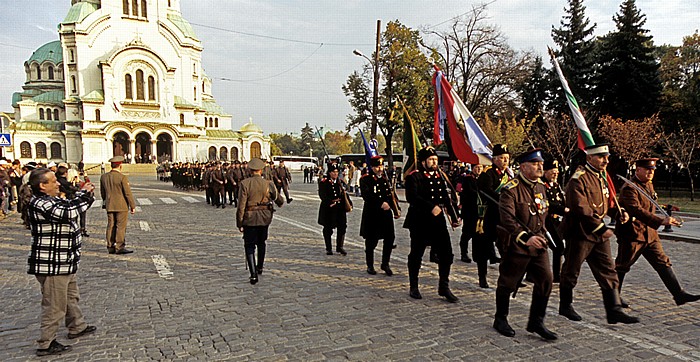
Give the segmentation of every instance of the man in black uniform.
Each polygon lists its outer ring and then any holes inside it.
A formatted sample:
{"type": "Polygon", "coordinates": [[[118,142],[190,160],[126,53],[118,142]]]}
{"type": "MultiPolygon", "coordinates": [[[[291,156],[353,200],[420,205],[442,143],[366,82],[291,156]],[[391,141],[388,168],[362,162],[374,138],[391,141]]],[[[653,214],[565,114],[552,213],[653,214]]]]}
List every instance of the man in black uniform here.
{"type": "Polygon", "coordinates": [[[384,174],[383,158],[375,155],[370,161],[372,172],[360,178],[360,186],[364,203],[360,231],[360,235],[365,238],[367,273],[371,275],[378,274],[374,268],[374,252],[379,240],[383,238],[382,259],[380,268],[389,276],[394,275],[389,265],[395,235],[393,219],[400,218],[400,212],[390,182],[384,174]]]}
{"type": "Polygon", "coordinates": [[[410,252],[408,256],[408,267],[410,288],[409,295],[415,299],[422,299],[418,286],[418,276],[426,246],[431,246],[431,254],[436,254],[439,273],[439,279],[438,294],[445,297],[449,302],[456,303],[459,299],[453,295],[449,287],[449,275],[454,256],[445,218],[446,212],[453,228],[459,225],[460,221],[457,216],[447,191],[445,179],[438,169],[438,156],[433,148],[423,148],[418,153],[418,169],[406,177],[406,199],[410,205],[403,228],[409,228],[411,241],[410,252]]]}
{"type": "Polygon", "coordinates": [[[550,233],[557,247],[552,250],[553,260],[552,264],[553,278],[553,283],[559,283],[562,257],[564,250],[565,243],[558,230],[564,215],[568,210],[565,205],[565,196],[561,187],[558,183],[559,168],[558,161],[553,159],[546,159],[544,162],[544,173],[542,180],[546,189],[546,194],[549,205],[549,211],[545,223],[546,228],[550,233]]]}
{"type": "Polygon", "coordinates": [[[469,242],[477,232],[477,228],[480,220],[482,225],[479,229],[480,233],[483,233],[483,214],[485,210],[484,203],[481,199],[479,192],[477,181],[483,170],[483,165],[477,162],[471,165],[471,171],[463,176],[461,181],[462,189],[460,193],[460,209],[463,222],[462,233],[460,239],[460,249],[461,261],[468,263],[472,261],[468,255],[468,246],[469,242]]]}
{"type": "Polygon", "coordinates": [[[496,292],[496,312],[493,327],[501,334],[511,338],[516,334],[507,321],[509,310],[510,296],[515,290],[526,271],[534,284],[527,331],[538,334],[543,338],[549,340],[557,340],[557,335],[547,329],[543,322],[552,286],[552,277],[547,250],[545,222],[548,208],[544,186],[540,179],[543,174],[543,159],[540,149],[532,149],[518,156],[517,160],[520,164],[520,171],[518,175],[503,186],[500,198],[499,248],[502,259],[499,268],[498,286],[496,292]]]}

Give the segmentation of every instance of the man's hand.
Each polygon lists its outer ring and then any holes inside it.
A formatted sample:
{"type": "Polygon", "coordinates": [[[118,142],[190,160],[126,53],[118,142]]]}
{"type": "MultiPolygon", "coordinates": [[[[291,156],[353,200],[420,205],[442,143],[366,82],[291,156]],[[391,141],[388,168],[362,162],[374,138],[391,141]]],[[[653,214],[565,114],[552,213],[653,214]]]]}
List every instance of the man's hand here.
{"type": "Polygon", "coordinates": [[[442,213],[442,209],[438,206],[434,206],[434,207],[431,212],[433,216],[437,216],[441,214],[442,213]]]}
{"type": "Polygon", "coordinates": [[[244,232],[244,227],[239,227],[239,231],[242,232],[244,232]]]}
{"type": "Polygon", "coordinates": [[[667,217],[663,220],[662,225],[668,226],[669,225],[676,226],[680,226],[681,224],[678,220],[673,217],[669,216],[670,217],[667,217]]]}
{"type": "Polygon", "coordinates": [[[546,248],[547,244],[546,240],[542,237],[537,235],[534,235],[529,238],[526,243],[527,246],[535,247],[537,249],[542,249],[546,248]]]}
{"type": "Polygon", "coordinates": [[[613,230],[612,229],[608,229],[602,234],[602,238],[605,239],[610,239],[614,234],[613,230]]]}
{"type": "Polygon", "coordinates": [[[620,223],[624,224],[630,220],[629,214],[626,211],[622,211],[620,217],[620,223]]]}
{"type": "Polygon", "coordinates": [[[386,211],[390,210],[390,207],[387,202],[383,202],[381,206],[381,209],[386,211]]]}
{"type": "Polygon", "coordinates": [[[135,212],[135,208],[131,208],[130,211],[131,214],[134,214],[135,212]]]}
{"type": "Polygon", "coordinates": [[[93,192],[95,188],[94,184],[90,183],[91,182],[87,182],[81,187],[81,191],[82,190],[89,192],[93,192]]]}

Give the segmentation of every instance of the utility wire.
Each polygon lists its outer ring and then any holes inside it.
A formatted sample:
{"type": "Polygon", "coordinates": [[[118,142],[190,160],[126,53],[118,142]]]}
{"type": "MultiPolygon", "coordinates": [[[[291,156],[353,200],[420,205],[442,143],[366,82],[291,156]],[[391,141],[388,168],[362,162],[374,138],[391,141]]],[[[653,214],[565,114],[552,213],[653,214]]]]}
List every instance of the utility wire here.
{"type": "Polygon", "coordinates": [[[225,78],[221,77],[216,79],[224,81],[239,82],[251,82],[267,80],[273,78],[280,76],[289,72],[298,67],[312,57],[325,43],[321,43],[311,54],[292,67],[284,71],[267,77],[255,79],[250,79],[246,80],[238,79],[225,78]]]}

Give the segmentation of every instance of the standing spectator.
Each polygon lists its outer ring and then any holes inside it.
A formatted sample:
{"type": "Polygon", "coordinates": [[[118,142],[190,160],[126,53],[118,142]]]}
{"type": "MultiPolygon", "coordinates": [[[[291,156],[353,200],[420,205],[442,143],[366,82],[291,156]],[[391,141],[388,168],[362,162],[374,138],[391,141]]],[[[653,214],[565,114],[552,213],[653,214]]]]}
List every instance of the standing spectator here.
{"type": "Polygon", "coordinates": [[[84,163],[82,159],[81,158],[81,162],[80,160],[77,166],[78,166],[78,171],[82,173],[84,172],[84,163]]]}
{"type": "Polygon", "coordinates": [[[4,159],[0,160],[0,161],[0,215],[3,219],[9,212],[10,196],[11,181],[10,176],[6,169],[10,164],[4,159]]]}
{"type": "Polygon", "coordinates": [[[120,156],[115,156],[109,160],[112,170],[108,173],[101,176],[100,183],[100,190],[103,203],[103,209],[107,210],[108,221],[106,233],[107,249],[110,254],[126,254],[133,253],[133,250],[126,250],[125,235],[128,219],[128,213],[134,214],[135,210],[135,201],[133,197],[127,177],[121,173],[124,157],[120,156]]]}
{"type": "Polygon", "coordinates": [[[61,320],[65,320],[69,340],[94,332],[97,328],[86,323],[78,302],[80,297],[77,282],[77,272],[81,254],[81,237],[77,227],[77,219],[80,212],[85,212],[94,200],[93,192],[94,186],[88,182],[78,191],[73,199],[62,199],[57,197],[59,193],[59,184],[54,173],[47,169],[37,169],[31,174],[29,183],[34,194],[28,208],[32,239],[31,251],[28,260],[28,274],[34,275],[41,286],[42,298],[41,307],[41,336],[37,342],[40,347],[35,351],[38,356],[57,354],[70,350],[71,346],[64,345],[55,340],[61,320]]]}
{"type": "Polygon", "coordinates": [[[353,175],[352,180],[352,186],[354,191],[354,195],[357,197],[361,196],[360,180],[362,176],[362,169],[358,167],[354,167],[353,175]]]}

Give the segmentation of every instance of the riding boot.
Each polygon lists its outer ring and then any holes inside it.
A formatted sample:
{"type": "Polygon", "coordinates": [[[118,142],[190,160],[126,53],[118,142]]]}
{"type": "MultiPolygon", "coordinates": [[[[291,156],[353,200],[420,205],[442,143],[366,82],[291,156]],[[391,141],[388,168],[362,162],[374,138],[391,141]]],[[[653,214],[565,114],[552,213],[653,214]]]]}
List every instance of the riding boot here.
{"type": "Polygon", "coordinates": [[[624,313],[620,304],[619,290],[615,289],[609,290],[602,290],[604,304],[606,312],[607,322],[611,324],[621,323],[626,324],[638,323],[639,319],[635,317],[630,316],[624,313]]]}
{"type": "Polygon", "coordinates": [[[693,295],[688,293],[684,291],[679,282],[672,268],[668,267],[663,269],[658,270],[657,272],[662,280],[669,291],[673,295],[675,303],[679,306],[689,302],[700,300],[700,295],[693,295]]]}
{"type": "Polygon", "coordinates": [[[371,275],[376,275],[377,273],[373,266],[374,258],[374,251],[370,250],[366,250],[366,255],[367,273],[371,275]]]}
{"type": "Polygon", "coordinates": [[[624,301],[621,296],[621,290],[626,273],[622,272],[617,272],[619,282],[618,287],[618,291],[620,295],[620,304],[622,308],[629,308],[629,304],[624,301]]]}
{"type": "Polygon", "coordinates": [[[438,295],[445,297],[447,301],[451,303],[455,303],[459,301],[458,297],[455,296],[451,291],[449,287],[450,264],[439,264],[438,266],[439,276],[438,295]]]}
{"type": "Polygon", "coordinates": [[[554,252],[553,253],[553,261],[552,265],[553,271],[553,283],[558,283],[560,282],[561,260],[561,254],[554,252]]]}
{"type": "Polygon", "coordinates": [[[251,284],[256,284],[258,281],[258,276],[256,266],[255,258],[255,254],[251,253],[246,255],[246,259],[248,268],[250,272],[250,276],[249,280],[251,284]]]}
{"type": "Polygon", "coordinates": [[[573,321],[581,321],[582,319],[580,315],[576,313],[572,305],[573,299],[573,288],[567,287],[560,285],[560,297],[559,314],[573,321]]]}
{"type": "Polygon", "coordinates": [[[383,247],[382,254],[382,261],[380,267],[380,269],[384,271],[387,276],[392,276],[393,272],[390,267],[389,263],[391,256],[392,249],[391,245],[387,247],[383,247]]]}
{"type": "Polygon", "coordinates": [[[264,243],[260,245],[259,244],[257,249],[258,251],[258,256],[257,265],[256,269],[258,274],[262,274],[263,272],[263,268],[266,251],[266,246],[264,243]]]}
{"type": "Polygon", "coordinates": [[[336,252],[340,253],[341,255],[346,256],[347,254],[343,247],[344,245],[345,233],[338,233],[336,243],[336,252]]]}
{"type": "Polygon", "coordinates": [[[513,337],[515,334],[515,332],[509,324],[507,318],[509,311],[510,296],[511,292],[503,288],[496,288],[496,312],[494,321],[493,326],[498,332],[504,336],[509,337],[513,337]]]}
{"type": "Polygon", "coordinates": [[[555,340],[558,338],[556,334],[546,328],[543,321],[546,313],[548,299],[535,292],[533,292],[529,318],[526,330],[529,332],[539,334],[544,340],[555,340]]]}
{"type": "Polygon", "coordinates": [[[478,270],[479,286],[482,288],[488,288],[490,287],[488,283],[486,278],[487,272],[487,267],[486,260],[478,260],[477,263],[478,270]]]}
{"type": "Polygon", "coordinates": [[[325,246],[327,255],[333,255],[332,246],[332,230],[331,232],[327,232],[324,227],[323,235],[324,237],[325,246]]]}
{"type": "Polygon", "coordinates": [[[420,268],[420,263],[413,265],[409,262],[408,266],[409,282],[410,287],[409,294],[410,297],[416,299],[422,299],[422,296],[419,290],[418,283],[418,276],[420,268]]]}

